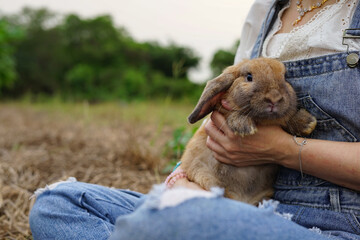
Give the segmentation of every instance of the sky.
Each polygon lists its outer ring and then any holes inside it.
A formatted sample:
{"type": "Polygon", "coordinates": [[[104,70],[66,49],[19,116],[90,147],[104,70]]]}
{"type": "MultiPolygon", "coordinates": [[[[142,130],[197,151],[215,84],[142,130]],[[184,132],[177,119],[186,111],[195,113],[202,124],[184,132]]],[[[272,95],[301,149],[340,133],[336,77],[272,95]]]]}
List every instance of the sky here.
{"type": "Polygon", "coordinates": [[[112,16],[116,25],[124,27],[136,41],[156,41],[162,44],[166,45],[172,42],[181,46],[189,47],[195,51],[202,59],[200,67],[191,73],[190,78],[195,81],[201,81],[208,80],[210,73],[209,64],[214,53],[219,49],[229,49],[240,37],[243,24],[247,14],[254,0],[224,0],[220,1],[212,0],[0,0],[0,11],[6,14],[19,12],[25,5],[34,8],[45,7],[60,14],[75,13],[83,17],[92,17],[103,14],[108,14],[112,16]]]}

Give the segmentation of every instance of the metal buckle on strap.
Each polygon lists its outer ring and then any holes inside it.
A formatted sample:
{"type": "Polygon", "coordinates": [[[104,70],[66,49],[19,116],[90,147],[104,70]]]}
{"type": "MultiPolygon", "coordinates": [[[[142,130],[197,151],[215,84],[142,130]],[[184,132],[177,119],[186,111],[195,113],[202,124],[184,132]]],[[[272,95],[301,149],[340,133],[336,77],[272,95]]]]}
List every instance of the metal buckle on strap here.
{"type": "Polygon", "coordinates": [[[358,65],[359,61],[359,54],[355,53],[349,53],[349,48],[350,48],[349,44],[345,43],[345,40],[348,39],[360,39],[360,33],[360,28],[350,28],[344,30],[342,40],[342,44],[347,46],[347,50],[348,56],[346,57],[347,65],[352,68],[356,67],[358,65]],[[359,34],[359,35],[352,35],[356,32],[358,32],[359,34]],[[348,32],[353,32],[353,34],[352,34],[348,32]]]}

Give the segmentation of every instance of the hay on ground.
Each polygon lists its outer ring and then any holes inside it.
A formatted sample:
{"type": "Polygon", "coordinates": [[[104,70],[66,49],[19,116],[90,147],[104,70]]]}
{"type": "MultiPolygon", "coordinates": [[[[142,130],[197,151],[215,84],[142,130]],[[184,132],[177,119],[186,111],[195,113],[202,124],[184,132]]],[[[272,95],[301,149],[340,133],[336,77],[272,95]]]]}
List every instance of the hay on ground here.
{"type": "Polygon", "coordinates": [[[24,108],[24,107],[3,105],[0,109],[0,221],[0,239],[31,239],[31,234],[28,223],[28,213],[35,199],[29,200],[36,189],[70,176],[76,177],[78,181],[82,181],[97,184],[113,187],[130,189],[146,193],[154,183],[159,183],[163,181],[165,176],[159,174],[158,169],[162,168],[166,160],[162,159],[161,155],[167,136],[171,135],[171,131],[164,131],[163,136],[158,136],[154,139],[153,126],[143,126],[120,122],[104,125],[82,121],[69,117],[63,117],[59,114],[49,114],[45,111],[24,108]]]}

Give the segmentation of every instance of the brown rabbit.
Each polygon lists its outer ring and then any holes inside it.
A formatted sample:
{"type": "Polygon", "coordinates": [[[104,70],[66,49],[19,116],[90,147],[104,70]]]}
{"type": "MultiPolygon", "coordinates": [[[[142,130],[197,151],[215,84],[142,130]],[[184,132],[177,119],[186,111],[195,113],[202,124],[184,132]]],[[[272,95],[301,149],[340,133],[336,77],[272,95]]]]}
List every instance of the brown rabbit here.
{"type": "MultiPolygon", "coordinates": [[[[251,60],[245,60],[235,65],[226,68],[220,76],[208,82],[195,108],[188,119],[191,124],[196,122],[215,109],[223,113],[230,128],[236,134],[243,136],[254,134],[257,130],[256,125],[279,125],[293,135],[302,136],[310,134],[316,126],[316,119],[303,109],[297,110],[297,100],[295,92],[289,83],[285,81],[285,68],[282,63],[273,59],[259,58],[251,60]],[[233,110],[229,111],[221,107],[221,99],[226,99],[233,110]]],[[[197,183],[208,191],[212,187],[221,187],[225,189],[225,196],[237,200],[252,204],[256,204],[264,198],[272,197],[273,191],[272,186],[274,182],[278,166],[272,164],[240,168],[221,163],[214,158],[211,151],[206,146],[207,133],[202,125],[189,142],[181,159],[182,163],[181,167],[187,173],[189,180],[197,183]]]]}

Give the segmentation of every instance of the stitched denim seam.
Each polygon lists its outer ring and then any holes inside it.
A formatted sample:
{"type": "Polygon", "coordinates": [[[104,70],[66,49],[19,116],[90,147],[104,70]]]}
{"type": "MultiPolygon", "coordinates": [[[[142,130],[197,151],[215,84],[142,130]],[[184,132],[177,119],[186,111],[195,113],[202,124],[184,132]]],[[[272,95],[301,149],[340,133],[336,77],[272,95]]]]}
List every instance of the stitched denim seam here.
{"type": "Polygon", "coordinates": [[[359,227],[359,230],[356,231],[360,233],[360,223],[354,213],[350,213],[350,214],[354,220],[356,225],[359,227]]]}
{"type": "Polygon", "coordinates": [[[290,201],[281,201],[281,203],[290,205],[306,207],[312,208],[319,209],[331,210],[331,206],[326,204],[327,205],[323,204],[318,204],[302,202],[290,201]]]}
{"type": "Polygon", "coordinates": [[[348,223],[354,231],[355,232],[360,233],[359,230],[360,229],[355,228],[352,223],[348,217],[347,215],[345,218],[348,223]]]}
{"type": "MultiPolygon", "coordinates": [[[[306,188],[311,190],[309,186],[305,184],[310,183],[314,186],[319,186],[325,183],[326,183],[326,181],[318,182],[314,183],[314,181],[301,181],[302,185],[299,185],[299,181],[297,180],[279,179],[276,180],[276,185],[275,187],[280,190],[290,190],[301,189],[302,187],[306,187],[306,188]],[[290,188],[288,187],[290,184],[290,188]]],[[[311,187],[313,189],[316,187],[311,187]]]]}
{"type": "MultiPolygon", "coordinates": [[[[282,203],[290,205],[307,207],[319,209],[321,209],[333,211],[330,204],[320,204],[303,202],[291,201],[287,201],[281,200],[281,204],[282,203]]],[[[355,213],[360,214],[360,208],[348,207],[341,205],[341,209],[340,213],[350,213],[354,214],[355,213]]]]}
{"type": "Polygon", "coordinates": [[[130,208],[127,206],[117,204],[111,201],[100,198],[94,198],[99,201],[103,201],[108,203],[113,204],[129,211],[130,212],[134,211],[134,206],[131,207],[133,208],[130,208]]]}
{"type": "Polygon", "coordinates": [[[315,111],[316,110],[320,111],[320,115],[321,114],[327,119],[318,119],[317,124],[317,128],[318,130],[322,123],[326,124],[326,122],[335,126],[339,128],[339,129],[335,130],[338,131],[340,135],[344,138],[344,140],[351,142],[355,142],[358,140],[357,139],[352,132],[351,132],[345,127],[335,118],[329,114],[320,106],[315,102],[312,96],[308,93],[306,95],[298,99],[298,100],[302,106],[303,105],[306,109],[310,111],[313,107],[315,111]]]}
{"type": "MultiPolygon", "coordinates": [[[[312,76],[316,76],[325,74],[332,73],[349,69],[349,68],[345,63],[345,58],[348,53],[341,52],[343,53],[339,53],[321,56],[308,61],[303,63],[301,61],[290,61],[286,62],[286,60],[284,63],[287,69],[292,69],[292,73],[293,72],[303,71],[304,68],[310,68],[315,69],[314,65],[315,66],[320,66],[317,68],[324,69],[322,68],[321,68],[324,64],[330,61],[332,62],[337,61],[342,61],[342,65],[338,66],[332,66],[328,67],[335,70],[332,70],[316,71],[316,73],[310,73],[303,76],[296,76],[298,74],[290,74],[295,76],[287,76],[286,75],[286,79],[293,79],[295,80],[304,78],[312,76]]],[[[354,52],[355,53],[359,53],[359,51],[353,51],[350,53],[354,52]]]]}
{"type": "Polygon", "coordinates": [[[304,206],[303,208],[302,206],[296,213],[294,220],[295,221],[299,221],[299,223],[302,215],[302,214],[305,210],[304,206]]]}
{"type": "Polygon", "coordinates": [[[316,103],[311,95],[311,94],[308,93],[308,95],[303,97],[297,100],[301,101],[301,104],[311,107],[313,107],[317,109],[324,115],[328,118],[326,119],[330,119],[334,118],[330,115],[325,111],[324,111],[322,107],[321,107],[316,103]]]}
{"type": "Polygon", "coordinates": [[[330,118],[332,119],[323,120],[319,120],[318,123],[319,125],[322,122],[328,121],[332,121],[333,124],[338,127],[342,130],[345,131],[343,132],[345,133],[341,132],[340,133],[344,138],[350,142],[357,142],[357,138],[345,127],[341,124],[334,118],[330,118]]]}
{"type": "MultiPolygon", "coordinates": [[[[304,67],[318,65],[322,65],[327,62],[329,62],[329,60],[334,61],[343,59],[348,53],[346,52],[339,52],[337,53],[329,54],[317,57],[311,58],[305,61],[308,63],[304,63],[306,62],[301,60],[289,61],[285,61],[284,64],[286,65],[290,65],[290,67],[304,67]],[[314,63],[315,61],[315,65],[314,63]]],[[[359,53],[359,51],[350,51],[349,53],[359,53]]],[[[346,65],[347,64],[343,65],[346,66],[346,65]]]]}
{"type": "MultiPolygon", "coordinates": [[[[134,207],[131,209],[125,206],[117,204],[111,201],[109,201],[99,198],[95,198],[93,199],[98,200],[105,201],[105,202],[113,204],[123,208],[124,209],[129,210],[127,211],[132,212],[134,209],[134,207]]],[[[87,192],[82,192],[82,193],[79,199],[79,205],[81,206],[85,206],[82,204],[84,196],[86,193],[87,192]]]]}
{"type": "MultiPolygon", "coordinates": [[[[305,186],[304,190],[324,190],[328,191],[330,188],[326,186],[324,187],[318,186],[320,187],[305,186]]],[[[349,189],[345,189],[347,190],[345,191],[342,189],[341,188],[342,192],[349,192],[359,194],[359,192],[354,190],[349,189]]],[[[290,189],[286,188],[283,189],[287,190],[291,190],[294,189],[294,186],[290,186],[290,189]]],[[[299,189],[304,188],[300,186],[296,189],[299,189]]]]}
{"type": "Polygon", "coordinates": [[[302,207],[298,212],[298,216],[295,221],[300,223],[302,218],[303,213],[305,210],[306,209],[302,207]]]}
{"type": "Polygon", "coordinates": [[[310,74],[310,73],[306,75],[297,77],[286,77],[286,79],[288,82],[290,78],[293,81],[298,81],[304,79],[302,78],[306,78],[316,76],[325,75],[330,73],[334,73],[340,71],[342,71],[349,68],[345,67],[344,68],[336,69],[337,70],[326,71],[319,73],[310,74]]]}
{"type": "MultiPolygon", "coordinates": [[[[101,219],[101,222],[105,227],[107,231],[109,236],[112,234],[112,231],[103,219],[101,219]]],[[[79,198],[78,204],[83,207],[83,204],[82,204],[85,193],[86,194],[85,190],[84,192],[82,192],[79,198]]],[[[84,211],[88,213],[88,210],[83,208],[82,208],[84,211]]]]}
{"type": "MultiPolygon", "coordinates": [[[[314,61],[307,63],[309,64],[290,64],[290,62],[284,62],[285,66],[289,68],[306,68],[310,66],[310,67],[319,66],[323,66],[324,64],[325,63],[329,61],[329,60],[323,60],[325,61],[321,61],[314,63],[312,62],[314,61]]],[[[339,53],[341,56],[335,58],[330,60],[330,61],[345,60],[345,54],[341,53],[339,53]]],[[[349,67],[345,64],[344,63],[342,67],[341,65],[341,69],[345,69],[349,67]]],[[[330,72],[332,71],[327,71],[330,72]]],[[[322,58],[321,56],[320,58],[322,58]]]]}

